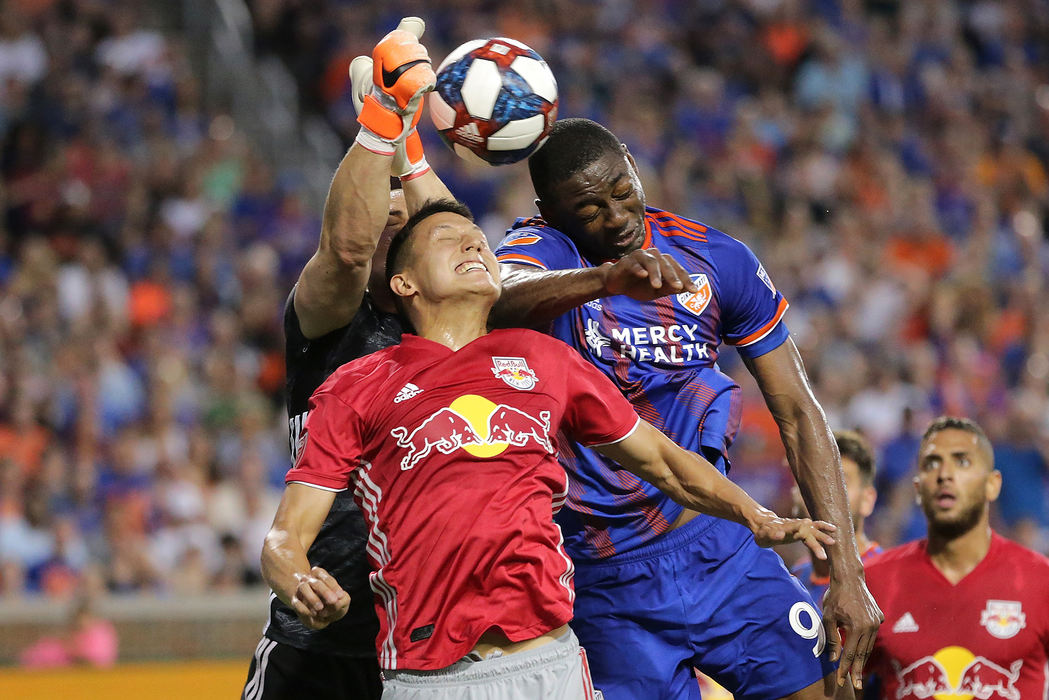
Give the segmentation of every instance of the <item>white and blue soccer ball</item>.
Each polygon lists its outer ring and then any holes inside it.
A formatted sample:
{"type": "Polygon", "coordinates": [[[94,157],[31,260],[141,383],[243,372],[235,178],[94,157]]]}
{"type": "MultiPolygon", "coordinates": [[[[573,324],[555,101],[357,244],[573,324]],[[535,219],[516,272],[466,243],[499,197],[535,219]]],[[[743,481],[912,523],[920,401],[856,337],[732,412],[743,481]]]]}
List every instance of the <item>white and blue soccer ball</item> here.
{"type": "Polygon", "coordinates": [[[431,118],[441,137],[458,155],[468,160],[479,159],[493,165],[509,164],[526,158],[544,142],[556,119],[558,100],[556,79],[541,56],[523,43],[507,38],[499,37],[469,41],[451,52],[438,67],[435,90],[428,96],[431,118]]]}

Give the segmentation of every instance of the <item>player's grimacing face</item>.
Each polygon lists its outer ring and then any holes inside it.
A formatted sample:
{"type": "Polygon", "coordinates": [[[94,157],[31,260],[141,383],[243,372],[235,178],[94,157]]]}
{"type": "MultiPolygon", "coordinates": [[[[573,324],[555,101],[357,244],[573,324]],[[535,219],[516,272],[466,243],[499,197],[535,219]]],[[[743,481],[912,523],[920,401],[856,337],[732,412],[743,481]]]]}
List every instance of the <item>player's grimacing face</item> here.
{"type": "Polygon", "coordinates": [[[633,159],[625,150],[607,153],[566,180],[555,185],[552,200],[543,207],[543,213],[549,223],[570,237],[592,261],[617,259],[641,247],[645,238],[645,196],[633,159]]]}
{"type": "Polygon", "coordinates": [[[501,288],[498,262],[488,245],[485,235],[476,224],[455,213],[440,212],[419,223],[419,230],[413,234],[409,275],[414,278],[421,292],[430,299],[439,299],[454,296],[464,293],[498,294],[501,288]]]}
{"type": "Polygon", "coordinates": [[[963,430],[949,428],[935,433],[920,444],[918,470],[915,481],[919,502],[928,520],[930,532],[951,538],[966,533],[986,519],[988,504],[997,498],[1000,488],[1000,474],[992,469],[976,435],[963,430]]]}

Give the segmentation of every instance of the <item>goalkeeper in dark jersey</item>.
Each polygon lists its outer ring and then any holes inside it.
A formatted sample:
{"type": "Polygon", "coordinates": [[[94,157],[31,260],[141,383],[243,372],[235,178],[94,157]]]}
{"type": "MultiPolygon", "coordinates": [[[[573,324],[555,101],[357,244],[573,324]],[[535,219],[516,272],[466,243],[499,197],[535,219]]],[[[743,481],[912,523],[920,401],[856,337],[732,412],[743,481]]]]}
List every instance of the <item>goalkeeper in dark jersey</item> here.
{"type": "MultiPolygon", "coordinates": [[[[296,457],[310,394],[340,365],[399,342],[403,328],[384,278],[386,249],[393,234],[428,199],[448,197],[448,191],[427,164],[416,129],[424,93],[433,88],[434,74],[424,47],[417,41],[423,30],[423,20],[407,18],[375,47],[372,59],[358,59],[351,67],[354,94],[358,101],[361,131],[334,174],[325,206],[318,250],[305,266],[285,305],[284,324],[286,343],[286,391],[292,459],[296,457]],[[389,181],[391,174],[399,176],[404,190],[369,192],[367,197],[351,185],[359,177],[389,181]],[[398,76],[391,86],[384,86],[382,76],[398,76]],[[373,74],[381,76],[373,86],[373,74]]],[[[274,700],[287,697],[379,699],[382,690],[374,643],[378,628],[367,578],[369,570],[365,555],[366,533],[364,521],[349,492],[339,493],[308,555],[315,568],[299,584],[312,590],[324,605],[305,620],[271,594],[268,621],[254,655],[243,692],[243,700],[274,700]]],[[[264,548],[263,558],[273,557],[272,535],[264,548]]]]}

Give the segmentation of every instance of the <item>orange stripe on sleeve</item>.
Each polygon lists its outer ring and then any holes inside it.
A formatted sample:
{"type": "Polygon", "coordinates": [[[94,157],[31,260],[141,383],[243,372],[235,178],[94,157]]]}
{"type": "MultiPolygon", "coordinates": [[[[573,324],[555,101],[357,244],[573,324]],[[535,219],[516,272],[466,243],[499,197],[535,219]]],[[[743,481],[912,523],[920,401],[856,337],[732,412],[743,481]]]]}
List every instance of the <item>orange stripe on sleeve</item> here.
{"type": "Polygon", "coordinates": [[[539,267],[544,270],[548,269],[547,266],[540,261],[532,257],[515,252],[513,253],[506,253],[497,257],[498,261],[502,263],[516,263],[539,267]]]}
{"type": "Polygon", "coordinates": [[[781,298],[778,308],[773,318],[759,329],[733,344],[737,346],[745,346],[758,341],[770,332],[778,323],[789,306],[785,298],[781,298]]]}
{"type": "Polygon", "coordinates": [[[540,236],[524,236],[504,244],[507,247],[511,246],[526,245],[533,244],[542,240],[540,236]]]}

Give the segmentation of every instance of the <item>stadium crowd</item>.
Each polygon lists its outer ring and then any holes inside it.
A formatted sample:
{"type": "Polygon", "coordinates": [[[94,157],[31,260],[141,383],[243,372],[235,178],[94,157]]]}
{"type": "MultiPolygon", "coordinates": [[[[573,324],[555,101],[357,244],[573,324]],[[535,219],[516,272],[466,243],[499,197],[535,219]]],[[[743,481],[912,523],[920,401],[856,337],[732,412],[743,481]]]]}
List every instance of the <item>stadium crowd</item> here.
{"type": "MultiPolygon", "coordinates": [[[[879,450],[879,506],[867,524],[872,537],[888,547],[924,533],[911,486],[920,427],[940,412],[971,416],[989,429],[1005,484],[997,514],[1000,531],[1039,551],[1049,552],[1049,307],[1044,300],[1049,272],[1049,6],[1035,0],[953,2],[870,0],[751,0],[575,2],[568,0],[385,2],[253,0],[256,52],[281,56],[298,81],[303,106],[325,114],[349,144],[356,130],[345,68],[403,15],[424,16],[430,55],[438,60],[464,40],[497,34],[521,39],[544,55],[559,79],[561,115],[596,118],[624,137],[649,183],[648,199],[748,241],[792,305],[786,318],[832,426],[861,430],[879,450]]],[[[200,592],[257,582],[261,540],[270,523],[288,462],[280,320],[285,295],[317,241],[320,213],[308,210],[296,176],[263,163],[229,117],[205,104],[181,41],[147,27],[131,2],[100,0],[19,0],[0,8],[0,504],[0,595],[71,595],[84,579],[99,579],[112,591],[200,592]]],[[[745,388],[743,427],[733,450],[733,477],[769,507],[789,512],[791,480],[773,420],[733,352],[721,363],[745,388]]],[[[428,159],[452,189],[473,208],[494,243],[515,217],[534,212],[524,165],[491,170],[466,165],[441,144],[423,120],[428,159]]]]}

